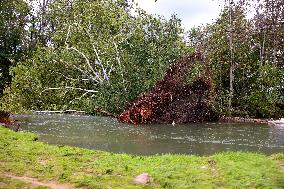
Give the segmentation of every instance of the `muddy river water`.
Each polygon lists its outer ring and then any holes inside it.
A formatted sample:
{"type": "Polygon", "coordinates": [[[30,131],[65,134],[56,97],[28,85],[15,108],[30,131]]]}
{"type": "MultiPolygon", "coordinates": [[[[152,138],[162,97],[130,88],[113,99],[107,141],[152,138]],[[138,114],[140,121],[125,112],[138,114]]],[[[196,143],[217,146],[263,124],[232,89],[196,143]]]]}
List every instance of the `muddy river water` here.
{"type": "Polygon", "coordinates": [[[284,152],[284,127],[270,126],[266,124],[240,124],[208,123],[180,125],[141,125],[137,126],[124,124],[118,122],[114,119],[105,117],[69,115],[63,114],[36,114],[32,115],[15,115],[16,119],[20,122],[21,128],[20,130],[34,133],[39,135],[39,140],[54,145],[67,145],[119,153],[126,153],[143,155],[172,153],[173,154],[188,154],[205,155],[225,151],[253,151],[268,154],[284,152]]]}

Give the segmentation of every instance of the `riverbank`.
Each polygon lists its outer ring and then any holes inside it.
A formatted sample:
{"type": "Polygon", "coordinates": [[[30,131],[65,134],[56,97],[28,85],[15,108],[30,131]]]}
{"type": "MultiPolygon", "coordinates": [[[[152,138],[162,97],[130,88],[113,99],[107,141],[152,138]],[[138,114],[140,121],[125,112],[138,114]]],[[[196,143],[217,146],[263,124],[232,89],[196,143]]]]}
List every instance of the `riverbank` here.
{"type": "Polygon", "coordinates": [[[266,122],[266,124],[271,120],[273,119],[266,119],[250,118],[240,117],[236,117],[222,116],[224,117],[220,117],[219,122],[224,123],[254,123],[263,124],[261,123],[265,124],[266,122]]]}
{"type": "Polygon", "coordinates": [[[65,146],[52,146],[37,141],[37,136],[30,133],[16,133],[10,130],[0,127],[0,188],[22,188],[25,186],[36,185],[53,188],[57,186],[60,188],[72,188],[76,187],[87,188],[214,188],[284,188],[284,173],[283,169],[278,162],[284,161],[284,154],[280,154],[269,156],[254,153],[234,152],[221,153],[209,156],[167,155],[145,156],[138,156],[122,154],[116,154],[99,151],[95,151],[65,146]],[[149,182],[146,184],[134,184],[132,179],[143,173],[149,173],[149,182]]]}
{"type": "MultiPolygon", "coordinates": [[[[284,125],[284,118],[278,119],[268,118],[270,119],[260,118],[241,117],[233,116],[222,116],[218,118],[218,122],[223,123],[248,123],[265,124],[276,125],[279,123],[282,125],[284,125]]],[[[28,114],[62,114],[81,115],[93,115],[84,111],[76,110],[65,110],[63,111],[38,111],[28,112],[28,114]]],[[[98,113],[102,116],[109,117],[115,117],[112,113],[108,112],[105,111],[99,108],[97,108],[96,111],[98,113]]],[[[2,121],[1,120],[1,114],[0,116],[0,123],[6,123],[2,121]]],[[[2,111],[8,113],[10,112],[2,111]]]]}
{"type": "Polygon", "coordinates": [[[225,117],[220,117],[219,122],[222,123],[250,123],[263,124],[267,124],[273,126],[284,126],[284,118],[276,119],[264,119],[252,118],[236,117],[227,117],[223,116],[225,117]]]}

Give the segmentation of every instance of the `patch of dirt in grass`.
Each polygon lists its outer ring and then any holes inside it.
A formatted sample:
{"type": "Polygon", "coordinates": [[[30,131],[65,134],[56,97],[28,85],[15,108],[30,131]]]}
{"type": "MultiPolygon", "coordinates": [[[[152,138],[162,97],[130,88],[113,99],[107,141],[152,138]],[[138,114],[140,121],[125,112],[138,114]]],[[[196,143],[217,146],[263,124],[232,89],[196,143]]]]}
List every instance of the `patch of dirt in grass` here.
{"type": "Polygon", "coordinates": [[[41,181],[35,178],[33,178],[25,176],[16,176],[9,174],[5,174],[2,176],[8,177],[14,180],[17,180],[22,181],[26,183],[29,183],[31,189],[39,187],[39,186],[44,187],[45,187],[53,189],[70,189],[75,188],[70,185],[66,184],[61,184],[57,182],[53,181],[41,181]]]}
{"type": "Polygon", "coordinates": [[[278,163],[284,172],[284,160],[277,160],[278,163]]]}

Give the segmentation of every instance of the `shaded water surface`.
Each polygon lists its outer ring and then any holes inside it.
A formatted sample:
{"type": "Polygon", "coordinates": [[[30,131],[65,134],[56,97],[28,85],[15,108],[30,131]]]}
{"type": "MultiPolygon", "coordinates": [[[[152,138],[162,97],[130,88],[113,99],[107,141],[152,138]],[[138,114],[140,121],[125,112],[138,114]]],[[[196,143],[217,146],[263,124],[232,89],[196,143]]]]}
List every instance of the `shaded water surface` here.
{"type": "Polygon", "coordinates": [[[179,125],[141,125],[137,126],[122,124],[111,118],[90,116],[64,115],[57,114],[49,115],[16,115],[15,117],[19,120],[21,127],[21,131],[26,131],[35,133],[39,135],[39,140],[49,144],[62,145],[67,145],[119,153],[143,154],[143,155],[167,153],[186,154],[195,154],[202,155],[225,151],[253,151],[268,154],[284,152],[284,127],[275,127],[264,124],[228,124],[212,123],[179,125]]]}

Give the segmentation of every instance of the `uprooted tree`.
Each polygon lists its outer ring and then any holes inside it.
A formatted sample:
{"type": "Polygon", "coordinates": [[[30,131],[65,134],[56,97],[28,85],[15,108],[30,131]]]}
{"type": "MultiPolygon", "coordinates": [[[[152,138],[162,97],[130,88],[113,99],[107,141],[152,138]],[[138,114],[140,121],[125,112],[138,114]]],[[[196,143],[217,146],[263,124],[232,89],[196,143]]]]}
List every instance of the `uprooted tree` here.
{"type": "Polygon", "coordinates": [[[122,122],[136,124],[159,123],[186,123],[193,122],[212,121],[216,120],[218,116],[210,107],[210,100],[213,95],[212,84],[210,70],[208,63],[202,57],[200,53],[196,53],[192,55],[184,57],[171,66],[167,71],[163,79],[157,82],[153,89],[140,95],[137,100],[133,102],[131,106],[118,117],[118,120],[122,122]],[[201,77],[200,75],[192,81],[188,83],[186,77],[190,71],[197,62],[201,63],[204,68],[201,77]]]}

